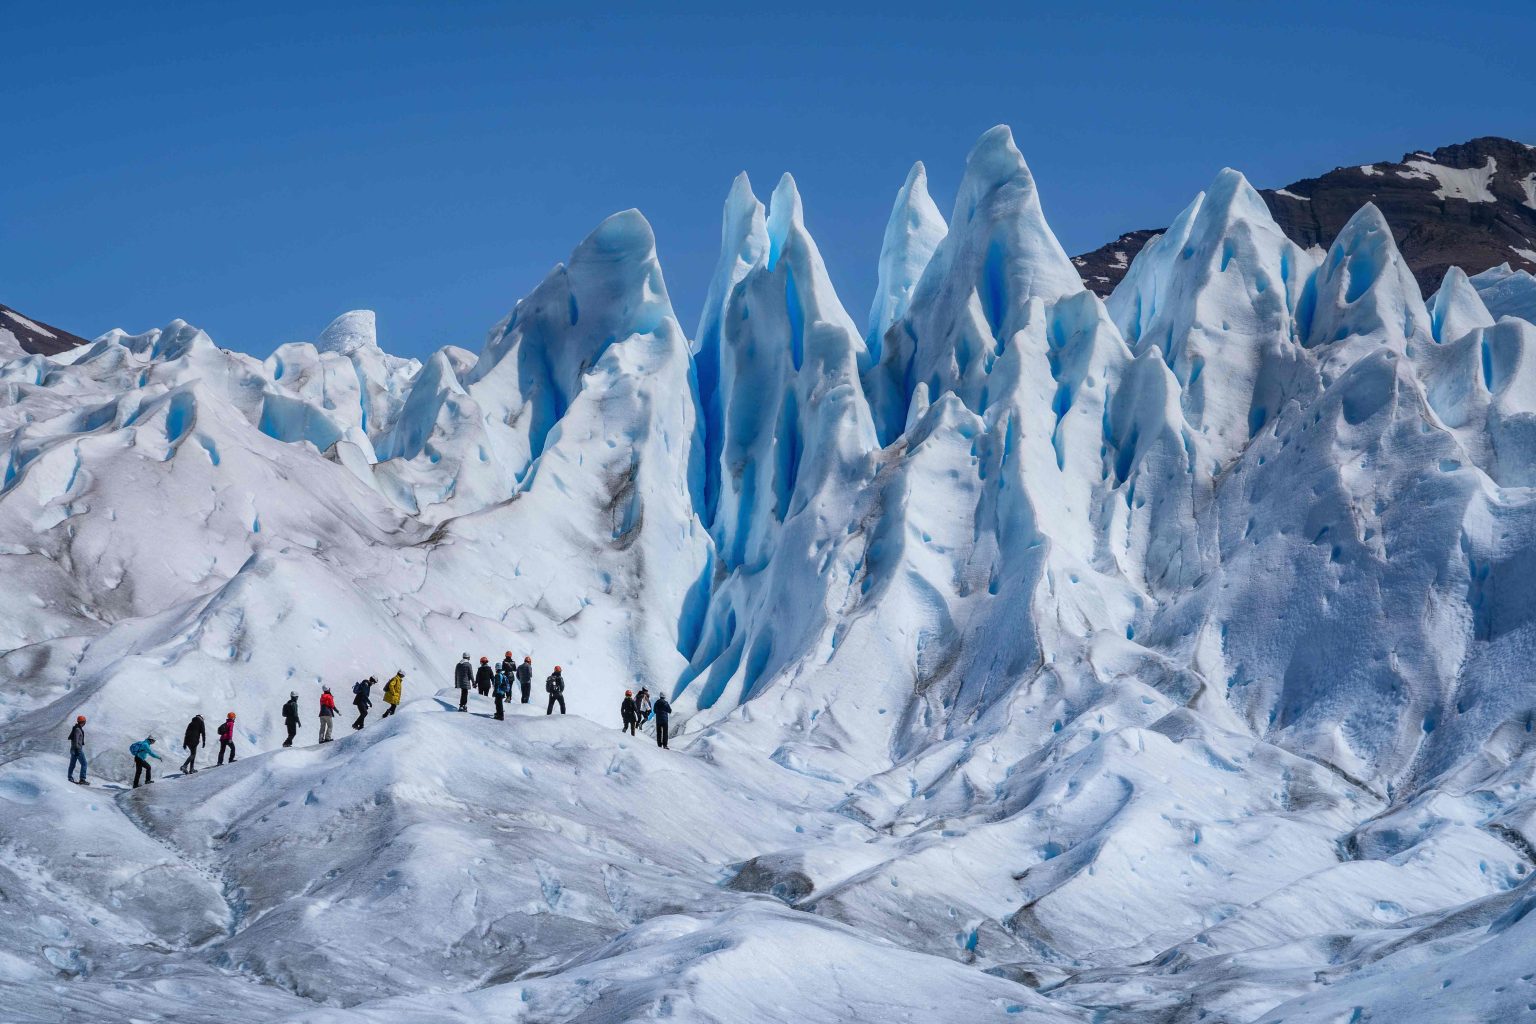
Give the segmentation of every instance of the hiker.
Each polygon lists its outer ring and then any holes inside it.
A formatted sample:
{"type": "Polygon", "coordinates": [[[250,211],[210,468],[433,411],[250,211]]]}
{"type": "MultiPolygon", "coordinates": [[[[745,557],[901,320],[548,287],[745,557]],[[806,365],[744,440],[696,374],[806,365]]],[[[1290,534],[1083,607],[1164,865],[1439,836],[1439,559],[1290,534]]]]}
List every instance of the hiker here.
{"type": "Polygon", "coordinates": [[[499,720],[504,720],[504,701],[510,698],[512,690],[512,676],[508,673],[503,671],[497,673],[494,685],[493,692],[495,703],[495,710],[494,719],[499,720]]]}
{"type": "Polygon", "coordinates": [[[498,671],[508,677],[509,683],[514,680],[515,676],[516,666],[511,651],[506,651],[504,657],[498,667],[498,671]]]}
{"type": "Polygon", "coordinates": [[[672,708],[664,693],[657,697],[654,706],[654,712],[656,723],[656,739],[658,747],[668,750],[669,730],[669,720],[672,708]]]}
{"type": "Polygon", "coordinates": [[[67,775],[70,782],[80,785],[88,786],[87,773],[87,761],[84,753],[86,716],[78,714],[69,735],[70,749],[70,760],[67,775]],[[80,772],[80,777],[78,781],[74,778],[75,767],[78,762],[80,772]]]}
{"type": "Polygon", "coordinates": [[[621,731],[628,731],[630,735],[634,736],[638,720],[637,706],[631,690],[627,690],[621,705],[621,731]]]}
{"type": "Polygon", "coordinates": [[[288,735],[282,745],[286,747],[291,747],[293,743],[297,729],[301,724],[298,707],[298,695],[296,691],[291,691],[289,700],[283,705],[282,712],[288,735]]]}
{"type": "Polygon", "coordinates": [[[652,714],[652,701],[648,689],[642,686],[635,699],[638,724],[642,726],[648,722],[652,714]]]}
{"type": "Polygon", "coordinates": [[[526,704],[530,702],[531,683],[533,676],[533,668],[531,656],[525,656],[523,662],[516,667],[516,676],[520,687],[521,697],[521,703],[526,704]]]}
{"type": "Polygon", "coordinates": [[[136,742],[130,746],[129,750],[135,761],[135,773],[133,783],[133,788],[139,788],[141,775],[147,785],[153,782],[151,767],[147,759],[152,758],[159,760],[160,756],[153,750],[154,738],[151,734],[143,740],[136,742]]]}
{"type": "Polygon", "coordinates": [[[383,693],[383,698],[388,707],[380,719],[389,717],[396,712],[401,701],[404,676],[403,670],[397,670],[396,674],[386,683],[383,693]]]}
{"type": "Polygon", "coordinates": [[[489,696],[494,683],[494,673],[490,667],[488,658],[482,655],[475,679],[475,686],[481,696],[489,696]]]}
{"type": "Polygon", "coordinates": [[[224,723],[219,727],[218,736],[220,740],[220,745],[217,765],[222,766],[227,748],[230,764],[236,763],[236,750],[234,740],[234,734],[236,714],[233,712],[229,712],[224,723]]]}
{"type": "Polygon", "coordinates": [[[184,748],[187,752],[187,756],[180,769],[183,774],[189,774],[196,773],[195,762],[196,753],[199,748],[206,746],[206,732],[204,720],[201,714],[195,714],[188,724],[184,733],[183,744],[184,748]]]}
{"type": "Polygon", "coordinates": [[[319,719],[319,743],[327,743],[332,741],[333,720],[337,712],[335,701],[330,686],[323,686],[323,691],[320,698],[319,719]]]}
{"type": "Polygon", "coordinates": [[[474,672],[469,654],[465,651],[455,669],[455,685],[460,691],[460,702],[458,710],[462,712],[467,712],[469,690],[473,684],[474,672]]]}
{"type": "Polygon", "coordinates": [[[352,726],[353,730],[362,730],[369,710],[372,706],[371,695],[371,688],[377,680],[372,677],[368,677],[354,684],[354,705],[358,710],[358,716],[352,726]]]}
{"type": "Polygon", "coordinates": [[[562,715],[566,714],[566,705],[564,697],[565,682],[561,673],[561,667],[557,665],[550,676],[546,680],[546,692],[550,695],[546,714],[551,716],[556,703],[558,701],[562,715]]]}

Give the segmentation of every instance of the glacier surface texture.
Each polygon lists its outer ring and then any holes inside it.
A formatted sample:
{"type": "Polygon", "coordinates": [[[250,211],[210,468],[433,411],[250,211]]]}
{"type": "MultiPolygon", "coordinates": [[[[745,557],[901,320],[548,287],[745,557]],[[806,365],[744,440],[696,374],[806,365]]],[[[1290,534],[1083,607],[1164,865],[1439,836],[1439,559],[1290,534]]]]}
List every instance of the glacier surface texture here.
{"type": "Polygon", "coordinates": [[[1084,289],[1009,132],[1000,126],[978,141],[947,219],[917,165],[896,194],[867,321],[839,302],[792,177],[762,202],[744,175],[730,187],[708,305],[690,335],[674,314],[649,224],[634,210],[607,219],[491,332],[478,353],[450,346],[423,363],[386,354],[365,311],[261,360],[224,349],[184,321],[47,356],[7,352],[0,364],[0,981],[7,1021],[407,1022],[834,1021],[1228,1022],[1509,1021],[1536,1019],[1536,402],[1536,281],[1506,268],[1469,278],[1455,269],[1426,301],[1376,209],[1363,207],[1326,253],[1290,243],[1242,175],[1225,170],[1142,251],[1107,301],[1084,289]],[[485,699],[457,715],[452,667],[461,653],[535,658],[534,701],[496,722],[485,699]],[[176,778],[182,726],[237,710],[238,763],[176,778]],[[675,705],[671,750],[618,730],[622,694],[643,684],[675,705]],[[400,714],[346,729],[352,681],[406,672],[400,714]],[[152,732],[170,770],[134,791],[128,744],[152,732]],[[66,783],[67,730],[85,713],[93,787],[66,783]],[[334,744],[314,744],[321,683],[344,705],[334,744]],[[562,664],[572,715],[545,717],[541,682],[562,664]],[[281,705],[301,694],[300,741],[284,750],[281,705]]]}

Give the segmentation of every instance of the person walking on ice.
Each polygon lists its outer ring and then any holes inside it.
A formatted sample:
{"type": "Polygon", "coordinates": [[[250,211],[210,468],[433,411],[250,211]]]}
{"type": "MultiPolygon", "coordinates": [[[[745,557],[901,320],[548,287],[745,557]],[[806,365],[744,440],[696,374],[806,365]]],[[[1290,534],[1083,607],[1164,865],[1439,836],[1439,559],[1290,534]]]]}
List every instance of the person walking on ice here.
{"type": "Polygon", "coordinates": [[[153,780],[149,758],[161,759],[154,749],[155,738],[151,735],[129,746],[129,751],[135,762],[135,773],[133,781],[133,788],[139,788],[141,775],[145,784],[152,784],[153,780]]]}
{"type": "Polygon", "coordinates": [[[383,693],[383,699],[387,706],[387,710],[382,714],[381,719],[390,717],[396,712],[402,699],[402,694],[404,675],[403,670],[397,670],[396,674],[387,681],[383,693]]]}
{"type": "Polygon", "coordinates": [[[490,696],[494,681],[494,674],[487,657],[482,655],[475,679],[475,686],[481,697],[490,696]]]}
{"type": "Polygon", "coordinates": [[[85,786],[89,785],[87,778],[87,760],[84,752],[86,715],[78,715],[69,735],[70,749],[70,760],[67,775],[70,782],[85,786]],[[80,776],[78,780],[74,779],[75,768],[78,763],[80,776]]]}
{"type": "Polygon", "coordinates": [[[656,724],[656,739],[658,747],[665,749],[669,749],[669,720],[672,708],[664,693],[657,697],[653,708],[656,724]]]}
{"type": "Polygon", "coordinates": [[[522,704],[530,703],[531,683],[534,672],[531,656],[526,656],[516,669],[516,676],[519,684],[522,704]]]}
{"type": "Polygon", "coordinates": [[[504,702],[510,698],[512,690],[512,675],[504,671],[498,671],[493,686],[493,693],[495,704],[495,710],[494,719],[499,720],[504,720],[504,702]]]}
{"type": "Polygon", "coordinates": [[[180,769],[184,775],[196,773],[195,762],[196,753],[200,747],[205,747],[207,742],[205,724],[201,714],[196,714],[188,724],[184,733],[183,744],[184,748],[187,752],[187,756],[180,769]]]}
{"type": "Polygon", "coordinates": [[[354,730],[362,731],[369,710],[372,706],[371,695],[371,687],[377,681],[372,677],[368,677],[354,684],[354,705],[358,711],[358,716],[352,726],[354,730]]]}
{"type": "Polygon", "coordinates": [[[331,742],[333,738],[332,734],[334,718],[338,712],[330,686],[323,686],[323,691],[320,698],[319,719],[319,743],[331,742]]]}
{"type": "Polygon", "coordinates": [[[460,701],[458,711],[467,712],[469,690],[474,684],[474,670],[468,652],[464,652],[455,668],[455,685],[460,691],[460,701]]]}
{"type": "Polygon", "coordinates": [[[236,760],[236,750],[234,740],[234,734],[236,714],[233,712],[229,712],[224,723],[219,727],[218,734],[220,744],[217,765],[223,766],[226,750],[229,756],[229,761],[232,765],[236,760]]]}
{"type": "Polygon", "coordinates": [[[632,691],[627,690],[621,705],[621,731],[627,731],[631,736],[635,735],[638,722],[637,706],[632,691]]]}
{"type": "Polygon", "coordinates": [[[643,727],[651,717],[653,706],[648,688],[642,686],[636,695],[635,701],[638,724],[643,727]]]}
{"type": "Polygon", "coordinates": [[[298,695],[296,691],[291,691],[289,700],[283,705],[282,712],[287,732],[286,738],[282,745],[287,748],[292,746],[298,728],[301,724],[298,707],[298,695]]]}
{"type": "Polygon", "coordinates": [[[566,705],[564,696],[565,682],[561,673],[561,667],[557,665],[550,676],[546,680],[546,692],[550,695],[546,714],[551,716],[557,702],[559,703],[561,714],[566,714],[566,705]]]}

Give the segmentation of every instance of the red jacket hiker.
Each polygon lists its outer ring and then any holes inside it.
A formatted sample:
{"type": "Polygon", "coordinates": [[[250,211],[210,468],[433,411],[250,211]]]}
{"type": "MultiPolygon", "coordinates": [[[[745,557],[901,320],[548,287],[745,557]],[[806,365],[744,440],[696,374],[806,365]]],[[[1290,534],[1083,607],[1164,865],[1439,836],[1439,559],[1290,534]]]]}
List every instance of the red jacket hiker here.
{"type": "Polygon", "coordinates": [[[232,764],[236,759],[235,754],[236,750],[233,738],[235,726],[235,713],[230,713],[216,732],[220,740],[218,765],[223,765],[226,752],[232,764]]]}

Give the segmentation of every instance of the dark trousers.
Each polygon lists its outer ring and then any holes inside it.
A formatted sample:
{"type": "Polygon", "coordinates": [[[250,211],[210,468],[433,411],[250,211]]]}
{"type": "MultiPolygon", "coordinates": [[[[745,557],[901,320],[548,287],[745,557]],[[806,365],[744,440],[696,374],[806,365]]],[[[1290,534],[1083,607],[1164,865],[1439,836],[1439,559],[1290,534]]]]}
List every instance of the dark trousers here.
{"type": "Polygon", "coordinates": [[[287,736],[283,744],[284,747],[291,747],[293,743],[299,723],[297,720],[289,719],[286,723],[287,736]]]}
{"type": "Polygon", "coordinates": [[[138,788],[140,784],[141,775],[145,783],[149,783],[153,782],[151,766],[145,759],[135,757],[135,773],[133,783],[133,788],[138,788]]]}
{"type": "Polygon", "coordinates": [[[530,703],[531,689],[531,680],[520,682],[521,698],[521,703],[526,704],[530,703]]]}
{"type": "Polygon", "coordinates": [[[359,707],[359,714],[352,727],[356,730],[360,730],[364,728],[364,724],[368,713],[368,707],[359,707]]]}
{"type": "Polygon", "coordinates": [[[465,687],[460,687],[460,695],[459,711],[466,711],[468,702],[469,688],[465,687]]]}
{"type": "Polygon", "coordinates": [[[389,717],[396,712],[398,705],[396,704],[388,704],[386,710],[381,717],[381,719],[389,717]]]}
{"type": "Polygon", "coordinates": [[[74,774],[77,763],[80,771],[80,778],[83,782],[87,776],[87,762],[83,750],[72,748],[71,750],[70,761],[68,771],[68,777],[70,781],[74,781],[74,774]]]}
{"type": "Polygon", "coordinates": [[[625,719],[620,731],[626,731],[632,736],[636,734],[637,723],[634,718],[625,719]]]}
{"type": "Polygon", "coordinates": [[[667,719],[658,718],[656,721],[656,737],[657,745],[662,748],[668,748],[669,730],[669,724],[667,719]]]}
{"type": "Polygon", "coordinates": [[[187,747],[188,755],[180,769],[183,773],[187,773],[195,771],[195,759],[197,751],[197,746],[187,747]]]}
{"type": "Polygon", "coordinates": [[[499,691],[494,694],[495,710],[494,718],[497,720],[504,720],[504,694],[499,691]]]}
{"type": "Polygon", "coordinates": [[[562,694],[555,694],[551,693],[549,697],[548,707],[546,713],[547,715],[551,715],[556,704],[558,702],[560,709],[562,715],[566,714],[566,705],[562,694]]]}
{"type": "Polygon", "coordinates": [[[221,739],[217,764],[220,765],[224,764],[225,753],[227,749],[230,763],[234,763],[236,759],[236,752],[235,743],[231,740],[225,740],[221,739]]]}

